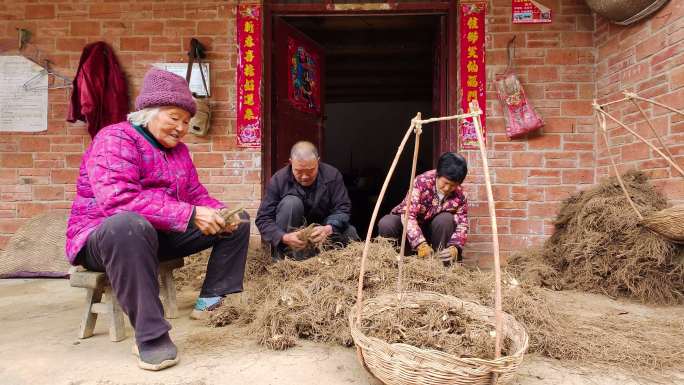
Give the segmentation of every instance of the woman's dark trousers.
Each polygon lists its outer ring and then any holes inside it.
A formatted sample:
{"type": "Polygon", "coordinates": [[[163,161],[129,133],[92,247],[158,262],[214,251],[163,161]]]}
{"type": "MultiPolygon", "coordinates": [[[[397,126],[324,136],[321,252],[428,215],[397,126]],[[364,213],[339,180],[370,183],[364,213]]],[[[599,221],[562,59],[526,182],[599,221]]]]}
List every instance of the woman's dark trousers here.
{"type": "Polygon", "coordinates": [[[105,272],[112,287],[113,292],[133,326],[138,343],[156,339],[171,329],[170,324],[165,320],[162,304],[159,298],[159,289],[158,278],[159,262],[184,257],[214,246],[208,262],[206,277],[199,296],[219,296],[242,291],[244,274],[249,238],[249,223],[247,214],[241,214],[243,221],[233,233],[219,236],[205,236],[191,223],[185,233],[159,232],[141,215],[124,211],[108,218],[88,237],[86,244],[79,253],[76,261],[89,270],[105,272]]]}

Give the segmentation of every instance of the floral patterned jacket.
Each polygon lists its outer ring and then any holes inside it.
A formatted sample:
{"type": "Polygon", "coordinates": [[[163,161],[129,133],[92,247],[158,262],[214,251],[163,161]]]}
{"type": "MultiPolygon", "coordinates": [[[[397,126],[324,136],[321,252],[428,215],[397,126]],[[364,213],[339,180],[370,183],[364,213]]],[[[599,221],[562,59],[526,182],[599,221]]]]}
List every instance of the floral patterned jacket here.
{"type": "MultiPolygon", "coordinates": [[[[467,200],[463,191],[460,186],[440,204],[436,188],[436,170],[430,170],[416,177],[413,188],[411,199],[411,206],[408,218],[407,238],[412,248],[416,248],[421,243],[426,241],[420,226],[428,222],[437,215],[443,212],[449,212],[454,214],[455,230],[450,239],[447,246],[454,246],[463,247],[467,239],[468,225],[467,200]]],[[[405,214],[406,199],[392,210],[392,214],[405,214]]]]}

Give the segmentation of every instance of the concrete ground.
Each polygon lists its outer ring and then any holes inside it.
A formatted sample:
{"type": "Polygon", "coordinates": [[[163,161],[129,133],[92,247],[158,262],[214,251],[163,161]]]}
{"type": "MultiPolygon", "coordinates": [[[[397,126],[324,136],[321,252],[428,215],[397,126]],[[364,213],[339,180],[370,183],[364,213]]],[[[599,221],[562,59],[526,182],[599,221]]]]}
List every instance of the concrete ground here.
{"type": "MultiPolygon", "coordinates": [[[[130,326],[127,339],[117,343],[110,342],[107,333],[108,320],[104,317],[97,323],[95,336],[84,340],[76,339],[84,296],[84,289],[70,288],[66,280],[52,279],[0,280],[0,384],[5,385],[84,385],[88,384],[107,385],[157,384],[174,385],[267,384],[290,385],[322,384],[331,385],[354,384],[377,384],[356,361],[354,349],[310,343],[303,343],[298,347],[282,352],[271,351],[259,346],[238,327],[211,329],[187,318],[194,300],[193,293],[183,292],[179,294],[181,318],[173,320],[172,336],[178,345],[181,353],[181,361],[178,366],[156,373],[139,370],[130,351],[133,342],[130,326]]],[[[515,385],[591,385],[684,384],[684,372],[675,372],[655,374],[631,373],[611,368],[582,366],[535,356],[527,356],[516,380],[515,385]]]]}

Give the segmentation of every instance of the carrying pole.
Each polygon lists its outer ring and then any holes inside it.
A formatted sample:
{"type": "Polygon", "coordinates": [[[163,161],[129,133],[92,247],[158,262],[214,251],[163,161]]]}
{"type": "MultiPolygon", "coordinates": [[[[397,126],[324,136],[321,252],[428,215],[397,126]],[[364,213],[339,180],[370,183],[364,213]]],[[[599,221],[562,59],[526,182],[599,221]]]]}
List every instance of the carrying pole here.
{"type": "MultiPolygon", "coordinates": [[[[480,115],[476,115],[473,119],[474,126],[478,141],[483,166],[487,195],[489,212],[491,221],[492,233],[492,239],[494,255],[495,283],[495,358],[501,357],[501,340],[503,325],[502,309],[501,278],[500,255],[499,251],[498,232],[495,208],[495,204],[492,190],[486,149],[482,132],[480,115]]],[[[469,108],[471,113],[481,111],[476,100],[470,103],[469,108]]]]}
{"type": "MultiPolygon", "coordinates": [[[[405,255],[406,237],[408,226],[409,213],[412,205],[412,198],[414,187],[414,183],[417,165],[417,160],[419,152],[420,136],[422,132],[422,123],[418,122],[414,126],[415,140],[409,189],[406,198],[405,212],[403,216],[403,227],[400,250],[400,253],[398,257],[398,270],[397,293],[401,296],[403,289],[403,283],[402,279],[403,273],[403,260],[405,255]]],[[[419,111],[415,119],[420,122],[421,114],[419,111]]]]}

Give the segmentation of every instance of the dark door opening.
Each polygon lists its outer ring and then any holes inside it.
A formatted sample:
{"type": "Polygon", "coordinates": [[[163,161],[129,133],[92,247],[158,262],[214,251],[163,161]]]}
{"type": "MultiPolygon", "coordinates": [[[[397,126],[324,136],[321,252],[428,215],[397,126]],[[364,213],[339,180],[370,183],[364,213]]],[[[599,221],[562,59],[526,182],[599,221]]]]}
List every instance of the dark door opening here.
{"type": "MultiPolygon", "coordinates": [[[[285,22],[320,45],[325,53],[325,66],[322,85],[325,98],[322,121],[322,160],[338,168],[343,175],[352,201],[352,221],[361,236],[365,236],[374,206],[390,164],[406,129],[417,112],[426,117],[438,114],[441,108],[439,80],[441,75],[442,64],[439,59],[445,16],[432,15],[281,17],[285,22]]],[[[380,215],[385,214],[403,199],[408,187],[413,144],[412,139],[407,145],[383,202],[380,215]]],[[[438,127],[423,130],[417,173],[433,168],[439,134],[438,127]]],[[[314,138],[292,138],[292,140],[311,140],[314,138]]],[[[274,127],[282,126],[281,122],[274,122],[274,127]]],[[[276,104],[274,118],[278,116],[276,104]]]]}

